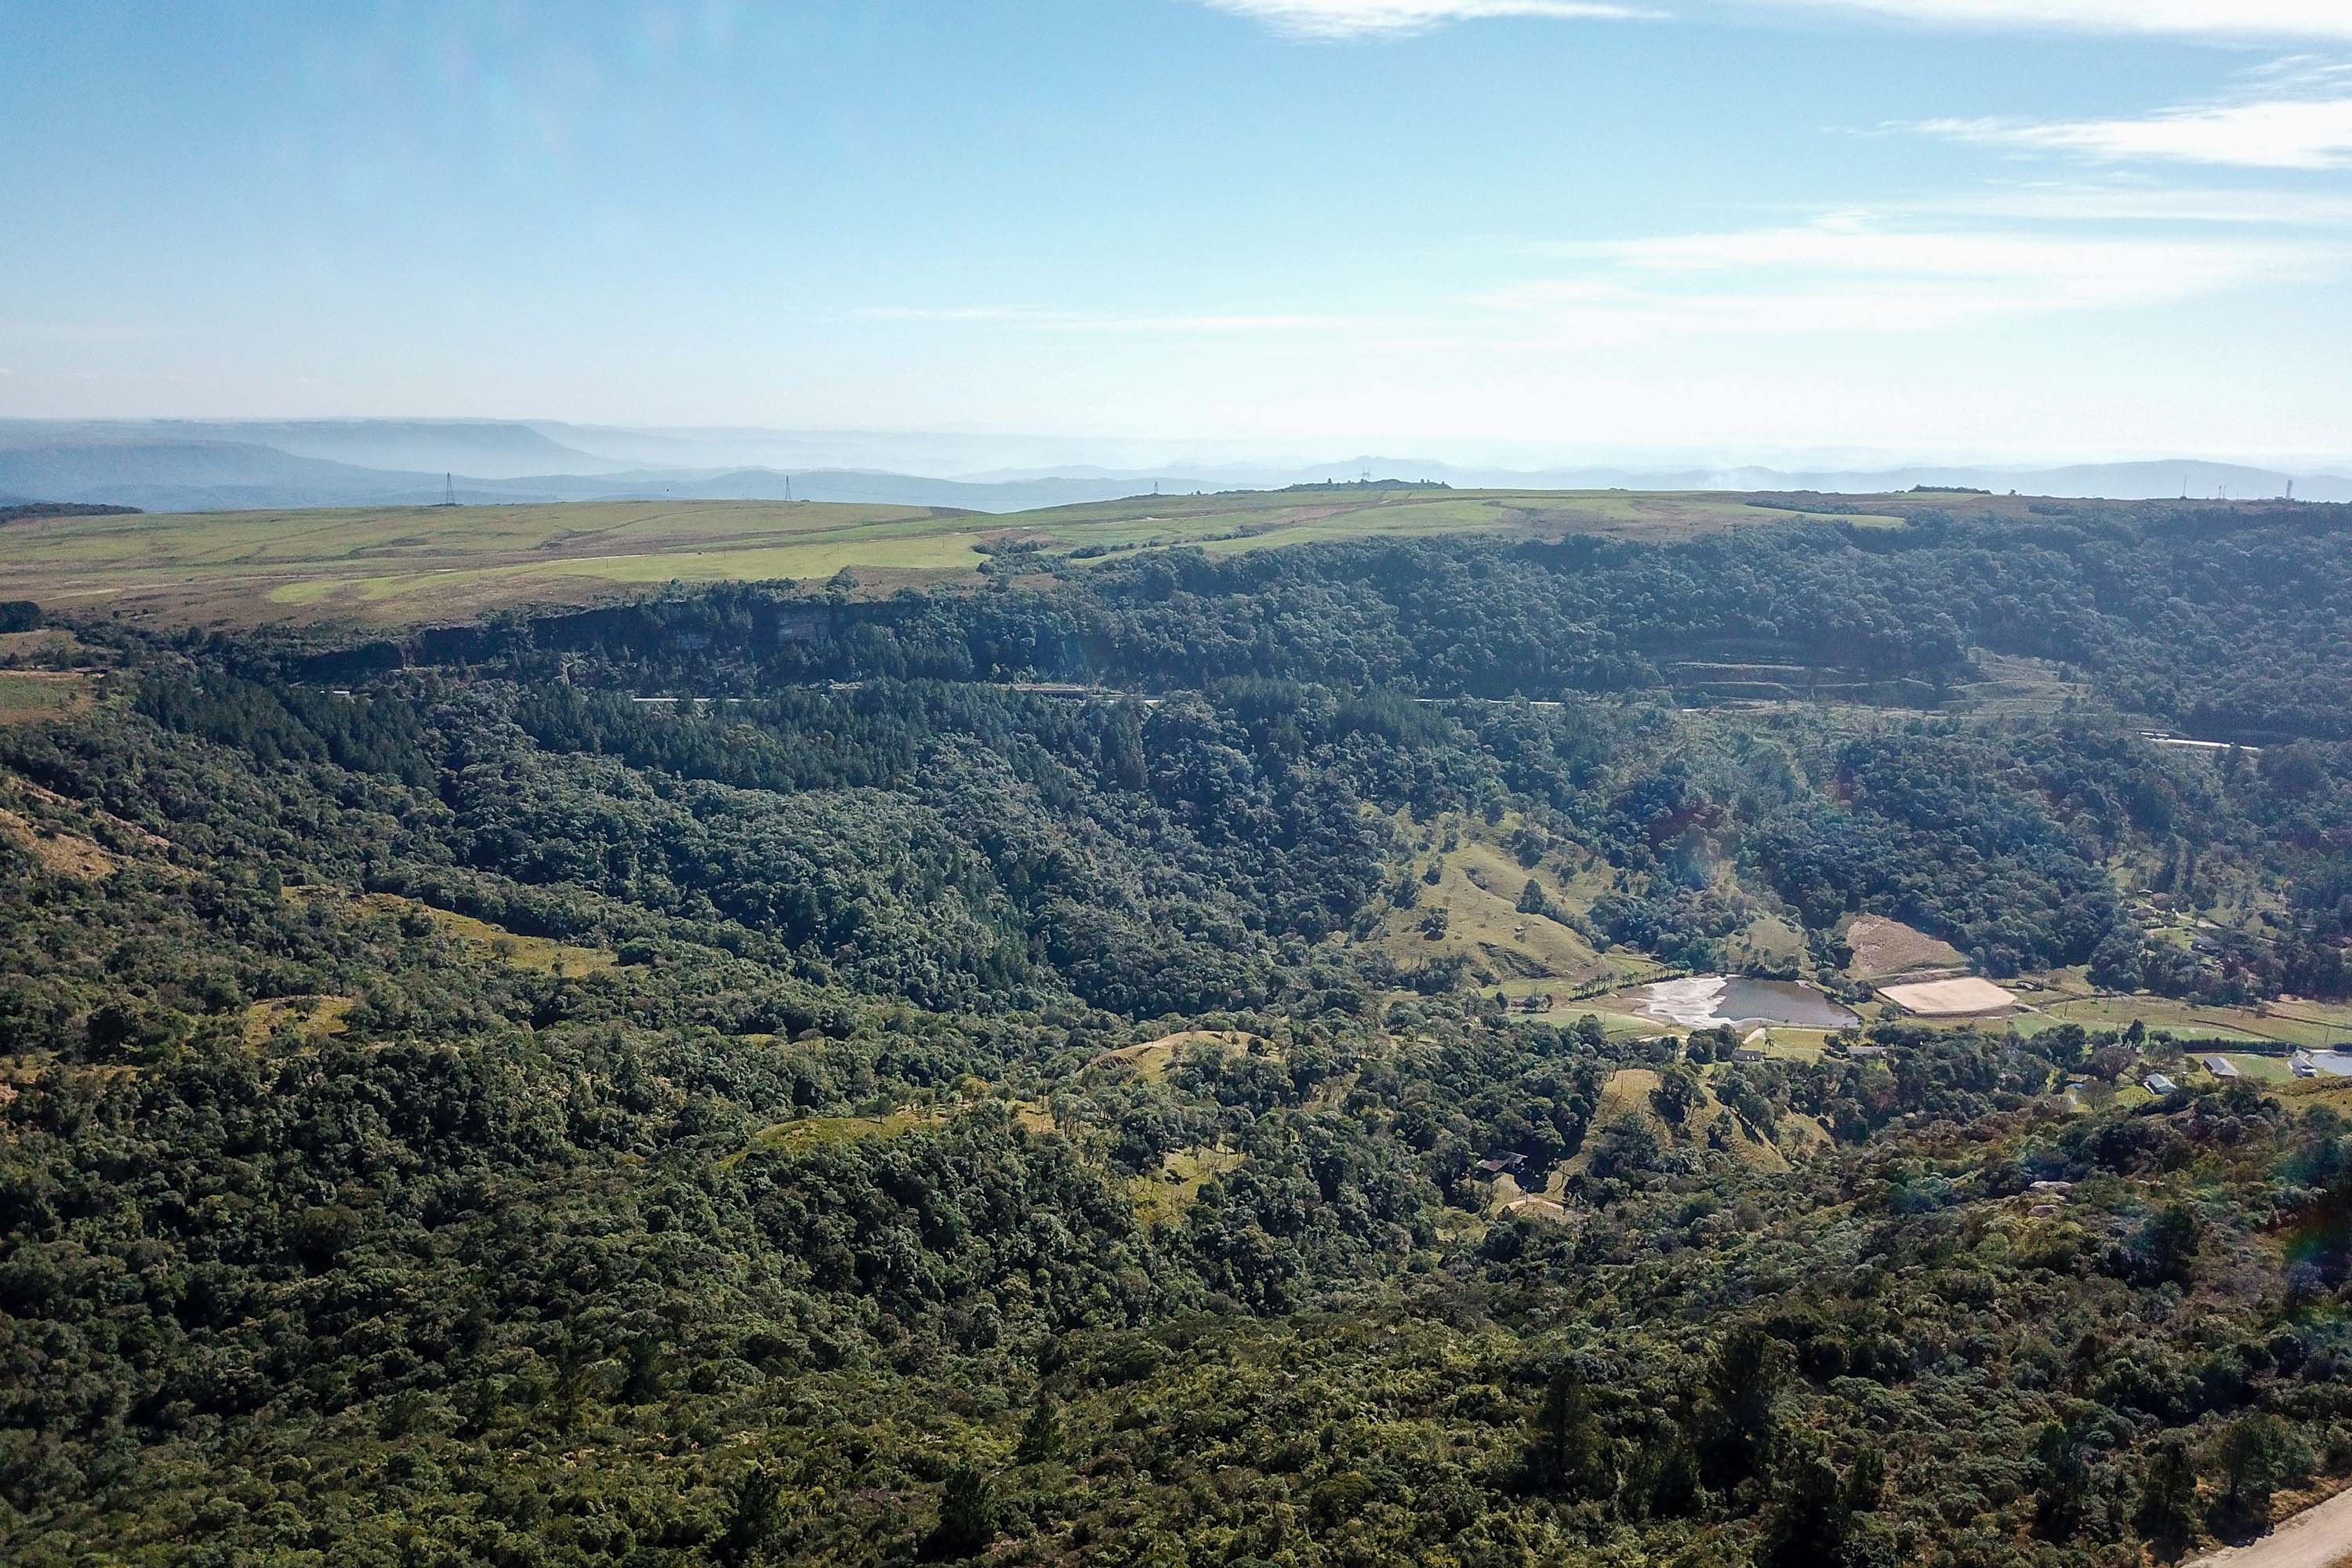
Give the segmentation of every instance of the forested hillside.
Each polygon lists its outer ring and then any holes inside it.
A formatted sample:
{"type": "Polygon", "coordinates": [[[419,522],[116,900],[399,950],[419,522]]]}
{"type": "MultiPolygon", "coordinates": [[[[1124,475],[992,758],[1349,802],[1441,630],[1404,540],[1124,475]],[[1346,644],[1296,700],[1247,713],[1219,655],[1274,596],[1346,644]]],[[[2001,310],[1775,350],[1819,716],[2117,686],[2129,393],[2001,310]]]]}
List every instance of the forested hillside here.
{"type": "Polygon", "coordinates": [[[983,590],[861,602],[850,585],[711,590],[365,647],[132,630],[80,616],[38,655],[91,683],[86,710],[0,728],[0,1561],[28,1563],[1053,1563],[2118,1565],[2262,1527],[2273,1508],[2352,1478],[2352,1096],[2328,1087],[2210,1079],[2175,1038],[2023,1018],[1937,1026],[1885,1014],[1804,1052],[1753,1049],[1736,1030],[1634,1026],[1550,993],[1658,972],[1798,976],[1853,1000],[1844,934],[1863,913],[1906,922],[1994,978],[2074,971],[2113,991],[2221,1005],[2352,991],[2352,747],[2343,728],[2346,525],[2309,507],[2225,531],[2051,517],[2025,529],[1949,519],[1895,531],[1780,523],[1685,545],[1405,543],[1023,564],[983,590]],[[1678,665],[1769,665],[1828,701],[1702,708],[1676,700],[1678,665]],[[2028,711],[1970,706],[1987,657],[2050,660],[2088,693],[2028,711]],[[1547,937],[1553,970],[1463,933],[1466,876],[1547,937]],[[2150,744],[2148,719],[2270,743],[2212,753],[2150,744]]]}
{"type": "Polygon", "coordinates": [[[1000,591],[852,602],[837,581],[826,594],[728,584],[646,605],[434,635],[294,661],[293,671],[334,679],[415,658],[574,668],[586,655],[602,679],[638,689],[739,694],[782,683],[872,678],[1092,681],[1160,691],[1250,676],[1441,697],[1550,699],[1713,684],[1712,670],[1769,671],[1791,696],[1932,704],[1976,678],[1983,655],[2042,658],[2077,672],[2118,709],[2225,742],[2351,739],[2352,507],[2119,511],[2042,501],[2034,522],[1929,512],[1906,527],[1769,523],[1665,546],[1578,536],[1549,542],[1467,537],[1358,542],[1221,555],[1200,550],[1153,551],[1088,563],[1031,548],[1003,548],[990,564],[1000,591]]]}

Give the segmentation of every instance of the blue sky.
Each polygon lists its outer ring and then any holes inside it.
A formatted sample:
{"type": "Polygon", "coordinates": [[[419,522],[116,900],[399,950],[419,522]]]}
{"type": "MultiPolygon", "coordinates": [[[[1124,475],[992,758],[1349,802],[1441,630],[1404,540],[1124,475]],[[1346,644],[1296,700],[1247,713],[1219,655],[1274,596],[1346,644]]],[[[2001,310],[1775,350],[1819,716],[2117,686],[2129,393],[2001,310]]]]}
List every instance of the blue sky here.
{"type": "Polygon", "coordinates": [[[467,415],[656,423],[1024,430],[1213,439],[1247,453],[1381,450],[1468,459],[1648,454],[2100,457],[2167,453],[2345,458],[2352,440],[2352,0],[1108,0],[762,5],[31,4],[1,13],[0,415],[467,415]]]}

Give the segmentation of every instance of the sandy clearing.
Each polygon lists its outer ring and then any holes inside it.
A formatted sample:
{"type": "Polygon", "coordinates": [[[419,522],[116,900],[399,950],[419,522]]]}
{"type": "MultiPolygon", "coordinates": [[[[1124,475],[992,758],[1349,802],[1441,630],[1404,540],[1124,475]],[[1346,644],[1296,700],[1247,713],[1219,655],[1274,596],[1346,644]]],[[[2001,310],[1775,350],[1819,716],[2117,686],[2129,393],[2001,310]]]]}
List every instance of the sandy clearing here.
{"type": "Polygon", "coordinates": [[[1969,977],[1882,987],[1881,997],[1921,1016],[1956,1016],[1992,1012],[2017,1005],[2016,994],[1982,978],[1969,977]]]}

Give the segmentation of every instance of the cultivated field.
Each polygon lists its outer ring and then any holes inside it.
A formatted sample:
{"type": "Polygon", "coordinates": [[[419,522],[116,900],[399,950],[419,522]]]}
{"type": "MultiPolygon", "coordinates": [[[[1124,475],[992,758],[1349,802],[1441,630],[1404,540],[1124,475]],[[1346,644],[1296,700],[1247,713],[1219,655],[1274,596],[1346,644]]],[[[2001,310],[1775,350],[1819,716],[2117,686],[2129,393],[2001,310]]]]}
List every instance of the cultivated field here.
{"type": "MultiPolygon", "coordinates": [[[[508,606],[586,604],[673,582],[824,580],[851,568],[870,592],[972,575],[991,549],[1029,542],[1054,552],[1089,551],[1071,570],[1138,550],[1187,543],[1223,552],[1327,540],[1482,532],[1667,539],[1829,515],[1754,508],[1738,495],[1414,490],[1376,487],[1149,498],[996,516],[927,508],[760,501],[635,502],[254,511],[37,519],[0,526],[0,574],[9,594],[60,609],[100,607],[169,624],[404,626],[462,620],[508,606]]],[[[1849,521],[1898,523],[1894,514],[1849,521]]]]}

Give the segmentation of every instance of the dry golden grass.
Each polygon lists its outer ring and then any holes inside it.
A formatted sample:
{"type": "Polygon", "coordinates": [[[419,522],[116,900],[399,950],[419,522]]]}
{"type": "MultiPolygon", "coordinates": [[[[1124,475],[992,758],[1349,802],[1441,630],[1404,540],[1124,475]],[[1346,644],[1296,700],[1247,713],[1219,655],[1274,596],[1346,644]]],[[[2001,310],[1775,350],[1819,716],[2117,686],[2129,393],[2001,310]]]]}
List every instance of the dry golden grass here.
{"type": "Polygon", "coordinates": [[[1121,1064],[1138,1077],[1153,1082],[1160,1079],[1188,1048],[1197,1046],[1212,1046],[1221,1049],[1244,1051],[1253,1047],[1266,1048],[1267,1043],[1240,1031],[1184,1030],[1150,1041],[1115,1048],[1096,1057],[1080,1071],[1091,1074],[1100,1069],[1119,1070],[1112,1064],[1121,1064]]]}
{"type": "Polygon", "coordinates": [[[339,995],[276,998],[255,1003],[248,1009],[243,1024],[244,1037],[248,1044],[257,1044],[270,1037],[283,1023],[290,1022],[305,1042],[315,1043],[347,1032],[349,1014],[356,1005],[355,998],[339,995]]]}
{"type": "MultiPolygon", "coordinates": [[[[396,895],[381,893],[362,895],[351,900],[356,908],[391,916],[422,915],[446,934],[495,960],[520,969],[574,977],[611,970],[618,965],[618,956],[608,950],[510,932],[490,922],[396,895]]],[[[288,887],[286,897],[310,899],[343,897],[333,889],[288,887]]]]}
{"type": "Polygon", "coordinates": [[[112,874],[121,863],[117,858],[89,838],[35,823],[14,812],[0,807],[0,835],[17,846],[51,874],[84,880],[98,880],[112,874]]]}
{"type": "MultiPolygon", "coordinates": [[[[1678,1126],[1659,1114],[1650,1097],[1662,1082],[1658,1071],[1631,1067],[1612,1073],[1597,1104],[1584,1147],[1567,1164],[1579,1173],[1589,1166],[1593,1140],[1603,1128],[1622,1120],[1635,1120],[1649,1127],[1664,1144],[1706,1143],[1710,1133],[1717,1133],[1727,1151],[1742,1162],[1760,1169],[1777,1171],[1788,1168],[1786,1153],[1772,1142],[1756,1133],[1717,1100],[1703,1077],[1700,1102],[1678,1126]]],[[[1817,1124],[1791,1125],[1801,1118],[1784,1122],[1793,1147],[1808,1146],[1821,1135],[1817,1124]]]]}
{"type": "MultiPolygon", "coordinates": [[[[1479,834],[1507,832],[1513,825],[1507,821],[1492,831],[1455,822],[1456,847],[1416,853],[1400,873],[1412,876],[1419,895],[1412,908],[1387,911],[1379,942],[1398,964],[1411,968],[1442,958],[1462,958],[1483,984],[1502,984],[1508,994],[1517,981],[1534,983],[1518,990],[1561,992],[1625,973],[1622,964],[1595,952],[1573,929],[1544,915],[1521,912],[1517,906],[1527,883],[1532,879],[1556,908],[1578,908],[1581,891],[1542,866],[1530,869],[1479,834]],[[1431,912],[1444,910],[1447,929],[1433,940],[1423,926],[1431,912]],[[1433,859],[1441,865],[1440,881],[1428,885],[1417,879],[1433,859]]],[[[1409,837],[1422,826],[1406,822],[1409,837]]]]}
{"type": "Polygon", "coordinates": [[[1970,966],[1966,957],[1951,945],[1902,922],[1885,917],[1867,914],[1855,916],[1846,930],[1845,939],[1853,952],[1847,973],[1859,981],[1885,980],[1924,970],[1968,970],[1970,966]]]}

